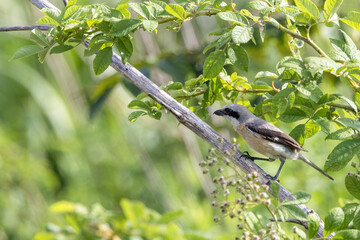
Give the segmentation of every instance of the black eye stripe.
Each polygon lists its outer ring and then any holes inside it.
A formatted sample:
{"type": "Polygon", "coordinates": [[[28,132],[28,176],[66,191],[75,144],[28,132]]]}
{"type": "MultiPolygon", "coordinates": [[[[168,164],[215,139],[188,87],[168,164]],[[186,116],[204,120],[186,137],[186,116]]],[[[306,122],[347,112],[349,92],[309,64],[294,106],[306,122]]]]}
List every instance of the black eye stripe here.
{"type": "Polygon", "coordinates": [[[237,119],[238,117],[239,119],[239,114],[231,109],[227,108],[225,108],[225,110],[226,114],[237,119]]]}

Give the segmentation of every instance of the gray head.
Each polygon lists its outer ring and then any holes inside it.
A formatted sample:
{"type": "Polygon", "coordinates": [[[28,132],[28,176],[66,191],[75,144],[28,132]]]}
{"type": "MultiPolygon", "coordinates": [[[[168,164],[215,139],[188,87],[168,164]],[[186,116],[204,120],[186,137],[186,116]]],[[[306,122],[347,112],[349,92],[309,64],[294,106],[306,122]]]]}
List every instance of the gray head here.
{"type": "Polygon", "coordinates": [[[215,111],[214,114],[216,115],[225,117],[227,120],[231,122],[234,127],[242,123],[250,121],[253,119],[255,120],[257,117],[248,110],[245,106],[237,104],[229,104],[223,108],[215,111]]]}

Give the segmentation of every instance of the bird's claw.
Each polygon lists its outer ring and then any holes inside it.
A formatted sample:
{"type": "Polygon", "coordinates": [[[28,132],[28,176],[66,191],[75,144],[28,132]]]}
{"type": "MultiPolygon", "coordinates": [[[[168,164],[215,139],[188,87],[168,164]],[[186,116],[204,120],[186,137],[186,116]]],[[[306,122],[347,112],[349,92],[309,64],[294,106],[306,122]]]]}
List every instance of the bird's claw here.
{"type": "Polygon", "coordinates": [[[256,160],[256,157],[252,157],[249,153],[248,151],[244,151],[243,154],[245,156],[249,159],[253,161],[256,160]]]}
{"type": "Polygon", "coordinates": [[[280,183],[280,180],[276,177],[278,176],[272,176],[268,174],[265,176],[271,180],[269,181],[275,181],[279,183],[280,183]]]}

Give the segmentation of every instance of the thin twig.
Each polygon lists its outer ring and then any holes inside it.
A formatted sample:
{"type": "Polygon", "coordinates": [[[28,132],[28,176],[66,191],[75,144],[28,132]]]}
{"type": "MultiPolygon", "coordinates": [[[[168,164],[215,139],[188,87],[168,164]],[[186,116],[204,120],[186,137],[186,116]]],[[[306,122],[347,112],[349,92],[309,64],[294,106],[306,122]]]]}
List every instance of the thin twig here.
{"type": "Polygon", "coordinates": [[[51,27],[48,26],[40,25],[32,25],[28,26],[16,26],[4,27],[0,27],[0,32],[17,31],[26,31],[35,29],[44,30],[46,31],[47,30],[51,27]]]}
{"type": "MultiPolygon", "coordinates": [[[[232,145],[212,128],[198,117],[191,111],[182,105],[155,84],[138,70],[128,63],[123,64],[120,56],[114,53],[112,59],[111,66],[116,70],[121,73],[140,89],[165,108],[178,119],[178,121],[217,149],[230,159],[234,159],[235,165],[247,173],[257,172],[261,183],[264,184],[269,184],[269,179],[266,172],[257,165],[241,152],[237,150],[233,153],[232,145]]],[[[279,201],[296,199],[287,189],[280,185],[278,196],[279,201]]],[[[57,8],[45,0],[28,0],[40,9],[45,7],[55,9],[57,8]]],[[[319,237],[323,237],[324,223],[320,220],[320,226],[317,235],[319,237]]],[[[304,212],[307,213],[311,210],[302,204],[297,206],[304,212]]],[[[89,42],[84,42],[84,45],[88,46],[89,42]]],[[[272,190],[270,186],[269,191],[272,195],[272,190]]]]}
{"type": "MultiPolygon", "coordinates": [[[[286,219],[285,222],[288,222],[298,224],[302,226],[306,229],[308,229],[308,223],[305,221],[301,221],[297,219],[286,219]]],[[[276,222],[283,222],[281,218],[273,219],[275,218],[270,218],[269,220],[274,222],[278,221],[276,222]]]]}

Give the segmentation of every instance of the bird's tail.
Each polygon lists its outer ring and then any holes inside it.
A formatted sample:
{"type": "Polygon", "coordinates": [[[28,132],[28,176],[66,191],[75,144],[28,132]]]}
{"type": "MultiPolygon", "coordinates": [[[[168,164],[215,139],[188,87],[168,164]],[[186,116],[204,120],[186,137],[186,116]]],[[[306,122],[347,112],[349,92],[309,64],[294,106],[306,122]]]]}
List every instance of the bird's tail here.
{"type": "Polygon", "coordinates": [[[320,172],[321,173],[333,181],[334,181],[334,179],[320,168],[317,166],[312,162],[304,156],[301,154],[299,154],[299,159],[303,161],[320,172]]]}

